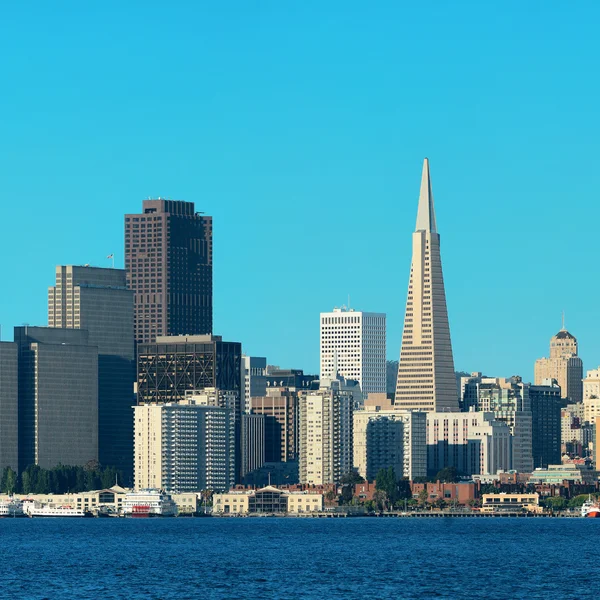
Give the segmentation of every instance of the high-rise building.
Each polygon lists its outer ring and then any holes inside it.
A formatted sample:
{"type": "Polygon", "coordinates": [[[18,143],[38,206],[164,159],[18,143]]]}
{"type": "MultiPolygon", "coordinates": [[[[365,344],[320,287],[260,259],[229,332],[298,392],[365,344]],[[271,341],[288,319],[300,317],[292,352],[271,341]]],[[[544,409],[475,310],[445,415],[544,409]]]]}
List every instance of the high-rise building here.
{"type": "Polygon", "coordinates": [[[265,416],[265,462],[280,462],[297,461],[299,452],[299,406],[298,393],[295,389],[268,387],[264,396],[252,397],[250,401],[250,409],[253,414],[265,416]]]}
{"type": "Polygon", "coordinates": [[[397,406],[404,409],[430,412],[437,411],[459,411],[458,400],[440,251],[440,237],[437,231],[433,196],[431,188],[428,159],[424,160],[416,226],[413,234],[412,257],[395,400],[397,406]]]}
{"type": "Polygon", "coordinates": [[[532,422],[531,402],[529,396],[530,384],[523,383],[520,377],[516,376],[509,379],[497,378],[472,377],[465,387],[464,398],[468,398],[465,408],[485,412],[493,412],[495,420],[507,423],[512,437],[512,469],[522,473],[530,473],[533,469],[532,422]],[[473,389],[477,390],[476,394],[473,389]]]}
{"type": "Polygon", "coordinates": [[[15,327],[14,338],[19,350],[19,471],[33,464],[49,469],[58,465],[83,466],[90,461],[98,461],[98,348],[89,344],[87,330],[34,327],[15,327]]]}
{"type": "Polygon", "coordinates": [[[262,357],[254,357],[242,355],[242,375],[243,379],[241,387],[243,394],[242,405],[245,413],[250,413],[250,401],[252,397],[265,396],[267,384],[266,375],[267,365],[266,358],[262,357]]]}
{"type": "Polygon", "coordinates": [[[132,406],[135,376],[133,316],[133,292],[127,289],[125,271],[120,269],[100,268],[81,266],[56,266],[56,284],[48,290],[48,326],[54,328],[83,329],[89,332],[88,344],[98,347],[98,450],[100,463],[104,466],[112,466],[122,470],[127,484],[133,474],[133,415],[132,406]]]}
{"type": "Polygon", "coordinates": [[[310,389],[314,382],[319,380],[318,375],[310,375],[304,374],[303,370],[299,369],[283,369],[273,366],[267,366],[266,379],[266,383],[267,387],[274,387],[287,388],[295,390],[310,389]]]}
{"type": "Polygon", "coordinates": [[[561,398],[561,390],[555,380],[546,380],[543,385],[533,385],[529,387],[529,394],[532,416],[532,444],[533,464],[534,468],[546,468],[551,464],[559,464],[561,459],[561,409],[563,404],[561,398]]]}
{"type": "Polygon", "coordinates": [[[496,420],[493,412],[427,412],[427,461],[429,473],[434,476],[440,470],[447,467],[454,467],[461,473],[467,475],[481,474],[486,475],[495,474],[500,470],[507,471],[512,468],[512,439],[509,427],[506,423],[496,420]]]}
{"type": "Polygon", "coordinates": [[[241,470],[241,474],[242,478],[251,473],[261,468],[265,463],[265,423],[266,419],[264,415],[254,414],[243,414],[241,418],[241,459],[242,463],[241,470]]]}
{"type": "Polygon", "coordinates": [[[235,480],[234,427],[231,409],[213,405],[218,394],[214,389],[209,394],[200,394],[177,403],[139,405],[134,407],[135,437],[135,469],[134,480],[136,489],[151,488],[160,488],[177,493],[195,492],[208,489],[219,491],[228,490],[235,480]]]}
{"type": "Polygon", "coordinates": [[[578,346],[577,339],[563,327],[550,341],[550,357],[536,360],[534,372],[535,385],[541,385],[544,379],[556,379],[561,389],[563,398],[567,399],[571,402],[581,402],[583,398],[583,362],[578,356],[578,346]]]}
{"type": "Polygon", "coordinates": [[[360,475],[368,480],[373,480],[380,468],[393,467],[397,476],[411,479],[427,476],[426,414],[422,412],[401,410],[394,406],[385,394],[370,394],[361,410],[355,410],[353,416],[353,462],[360,475]]]}
{"type": "Polygon", "coordinates": [[[353,470],[353,456],[352,443],[353,423],[352,419],[354,403],[353,395],[333,383],[332,387],[322,387],[318,390],[304,391],[300,393],[300,483],[319,485],[338,483],[343,475],[353,470]]]}
{"type": "Polygon", "coordinates": [[[144,200],[141,214],[125,214],[125,268],[127,272],[128,286],[135,294],[135,338],[138,343],[154,342],[157,336],[174,335],[199,335],[212,333],[213,308],[212,293],[212,267],[213,263],[212,218],[196,211],[193,202],[160,199],[144,200]]]}
{"type": "Polygon", "coordinates": [[[589,422],[591,424],[595,424],[597,421],[596,417],[600,414],[600,367],[596,369],[588,371],[586,377],[583,381],[583,393],[584,415],[584,420],[589,422]]]}
{"type": "Polygon", "coordinates": [[[365,398],[370,393],[386,393],[386,315],[382,313],[368,313],[342,307],[320,314],[320,378],[334,376],[338,373],[347,379],[357,380],[365,398]]]}
{"type": "Polygon", "coordinates": [[[18,458],[18,345],[14,342],[0,342],[0,470],[10,466],[15,472],[19,469],[18,458]]]}

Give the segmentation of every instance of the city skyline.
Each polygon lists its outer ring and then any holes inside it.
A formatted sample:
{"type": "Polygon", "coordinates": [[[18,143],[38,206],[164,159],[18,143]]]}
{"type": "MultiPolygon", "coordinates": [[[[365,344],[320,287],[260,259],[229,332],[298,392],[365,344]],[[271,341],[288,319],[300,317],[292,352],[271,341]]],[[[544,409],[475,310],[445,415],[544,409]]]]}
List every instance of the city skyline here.
{"type": "MultiPolygon", "coordinates": [[[[51,284],[56,264],[111,265],[105,256],[115,253],[115,266],[123,266],[122,215],[136,212],[147,195],[186,199],[215,219],[214,332],[241,341],[247,354],[266,357],[273,363],[318,373],[318,314],[348,300],[359,310],[387,313],[387,358],[398,359],[416,187],[415,178],[424,155],[434,161],[439,223],[444,232],[445,280],[456,369],[532,379],[534,360],[546,354],[549,338],[559,330],[561,310],[566,310],[566,327],[578,338],[585,371],[600,364],[600,331],[595,304],[596,289],[588,274],[593,270],[595,224],[592,215],[599,178],[594,167],[598,127],[594,114],[597,83],[585,74],[594,71],[593,5],[575,7],[567,14],[551,6],[541,14],[528,8],[496,14],[491,7],[480,7],[476,22],[470,11],[435,6],[426,26],[396,28],[397,23],[422,23],[418,8],[387,5],[367,19],[359,6],[325,7],[320,16],[328,24],[343,16],[343,26],[322,29],[301,9],[288,21],[274,6],[257,13],[246,7],[237,15],[199,9],[184,20],[177,11],[164,20],[150,9],[140,30],[124,32],[106,14],[80,8],[66,21],[42,6],[25,39],[10,27],[4,40],[15,58],[6,79],[10,93],[0,101],[9,118],[5,138],[5,209],[0,250],[6,258],[6,280],[18,282],[17,293],[3,295],[0,306],[3,339],[10,339],[13,325],[45,323],[44,289],[51,284]],[[90,18],[116,41],[106,54],[96,51],[86,26],[69,27],[73,22],[87,23],[90,18]],[[286,287],[268,284],[291,268],[310,285],[295,299],[286,287]],[[156,65],[178,64],[163,83],[172,94],[146,93],[140,111],[141,90],[151,89],[156,65]],[[142,42],[155,34],[168,39],[182,26],[180,46],[153,48],[142,42]],[[348,235],[342,247],[321,244],[333,227],[348,235]],[[15,224],[28,224],[28,245],[22,246],[15,224]],[[565,43],[560,46],[542,32],[558,28],[565,43]],[[72,71],[81,74],[77,87],[62,84],[72,71]],[[518,348],[505,334],[509,326],[520,333],[518,348]],[[231,281],[237,281],[243,297],[231,297],[231,281]],[[194,83],[186,74],[200,70],[205,74],[194,83]],[[227,43],[215,33],[227,26],[227,43]],[[425,32],[432,43],[425,49],[420,41],[425,32]],[[201,36],[204,51],[191,42],[201,36]]],[[[6,20],[26,18],[19,7],[10,7],[6,20]]]]}

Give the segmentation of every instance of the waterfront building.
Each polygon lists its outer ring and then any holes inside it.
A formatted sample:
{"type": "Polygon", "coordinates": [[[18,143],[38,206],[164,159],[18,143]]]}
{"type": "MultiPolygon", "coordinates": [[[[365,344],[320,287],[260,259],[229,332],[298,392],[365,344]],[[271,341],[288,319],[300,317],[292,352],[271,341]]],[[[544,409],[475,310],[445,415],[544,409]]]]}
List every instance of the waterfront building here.
{"type": "Polygon", "coordinates": [[[454,467],[463,475],[494,474],[500,470],[511,470],[513,458],[512,447],[513,442],[509,427],[506,423],[496,420],[493,412],[443,412],[427,413],[427,465],[429,474],[434,475],[443,468],[454,467]]]}
{"type": "Polygon", "coordinates": [[[241,454],[242,458],[241,473],[242,478],[248,474],[260,469],[265,463],[265,424],[266,416],[258,414],[244,414],[241,418],[241,454]]]}
{"type": "Polygon", "coordinates": [[[487,412],[493,412],[495,420],[504,422],[509,426],[512,437],[512,469],[522,473],[530,473],[533,469],[532,426],[532,415],[529,394],[530,384],[523,383],[520,377],[516,376],[509,379],[495,378],[473,377],[466,383],[463,398],[463,409],[487,412]]]}
{"type": "Polygon", "coordinates": [[[434,203],[430,179],[428,158],[424,160],[416,226],[412,241],[412,259],[395,398],[395,404],[402,409],[430,412],[439,411],[458,411],[459,407],[442,268],[440,249],[440,236],[437,231],[434,203]]]}
{"type": "Polygon", "coordinates": [[[213,514],[221,515],[228,514],[280,514],[287,513],[296,514],[323,511],[323,494],[318,492],[282,490],[272,486],[267,486],[257,490],[232,490],[226,493],[213,495],[213,514]]]}
{"type": "Polygon", "coordinates": [[[320,378],[335,376],[338,372],[344,378],[358,381],[365,398],[370,393],[386,393],[386,315],[382,313],[369,313],[343,307],[335,309],[331,312],[320,313],[320,378]]]}
{"type": "Polygon", "coordinates": [[[127,289],[125,271],[120,269],[101,268],[68,265],[56,267],[55,286],[48,289],[48,326],[54,328],[81,329],[88,330],[89,344],[98,348],[98,453],[100,463],[104,466],[113,466],[122,471],[127,482],[132,476],[133,454],[133,416],[132,407],[135,376],[133,320],[134,316],[133,292],[127,289]]]}
{"type": "Polygon", "coordinates": [[[569,481],[578,484],[595,484],[598,480],[598,471],[589,468],[589,466],[572,463],[550,465],[545,469],[535,469],[532,473],[528,483],[533,484],[551,484],[560,485],[565,481],[569,481]]]}
{"type": "Polygon", "coordinates": [[[299,396],[300,416],[300,482],[317,485],[339,482],[343,475],[353,470],[352,433],[353,425],[352,418],[354,406],[354,397],[352,392],[345,389],[343,377],[332,381],[321,381],[322,386],[319,390],[303,391],[299,396]]]}
{"type": "Polygon", "coordinates": [[[135,489],[157,488],[179,493],[184,493],[208,489],[215,490],[227,490],[235,481],[235,431],[232,410],[219,404],[224,402],[219,397],[219,391],[214,389],[192,395],[178,403],[138,405],[134,407],[135,447],[135,489]]]}
{"type": "Polygon", "coordinates": [[[584,420],[592,424],[596,424],[596,417],[600,412],[600,367],[596,369],[588,371],[586,377],[583,381],[583,394],[584,416],[584,420]]]}
{"type": "Polygon", "coordinates": [[[289,388],[291,390],[295,390],[310,389],[319,379],[317,375],[310,375],[304,374],[303,370],[299,369],[283,369],[273,366],[268,366],[266,374],[266,383],[267,387],[289,388]]]}
{"type": "Polygon", "coordinates": [[[560,462],[561,452],[561,410],[562,406],[561,391],[555,380],[545,380],[543,385],[533,385],[529,387],[529,395],[532,417],[532,451],[534,468],[546,467],[550,464],[556,464],[560,462]]]}
{"type": "Polygon", "coordinates": [[[19,469],[18,458],[18,403],[19,399],[18,390],[18,346],[15,342],[0,342],[0,470],[10,466],[15,472],[19,469]]]}
{"type": "Polygon", "coordinates": [[[297,461],[299,453],[299,402],[298,393],[294,388],[278,387],[267,387],[265,395],[250,398],[250,409],[253,414],[265,416],[265,462],[278,462],[297,461]]]}
{"type": "Polygon", "coordinates": [[[570,333],[564,327],[550,340],[550,358],[541,358],[535,361],[534,380],[536,385],[542,385],[544,379],[556,379],[562,391],[562,397],[567,399],[571,402],[581,402],[583,398],[583,362],[578,356],[578,346],[577,339],[570,333]]]}
{"type": "Polygon", "coordinates": [[[514,494],[498,493],[499,494],[483,494],[481,512],[486,513],[526,512],[537,513],[542,512],[542,507],[539,506],[539,493],[514,494]]]}
{"type": "Polygon", "coordinates": [[[98,461],[98,347],[90,344],[88,330],[38,327],[27,326],[14,328],[14,339],[19,349],[19,472],[34,464],[49,470],[60,464],[72,466],[85,466],[89,461],[98,461]]]}
{"type": "Polygon", "coordinates": [[[400,410],[392,404],[385,394],[370,394],[362,410],[355,410],[353,417],[353,463],[359,474],[367,480],[373,480],[381,468],[393,467],[397,476],[411,479],[427,476],[426,414],[421,412],[400,410]]]}
{"type": "Polygon", "coordinates": [[[158,336],[211,334],[213,315],[213,231],[212,218],[196,211],[193,202],[159,199],[144,200],[141,214],[125,214],[125,265],[128,287],[134,291],[135,321],[135,340],[139,343],[153,343],[158,336]]]}
{"type": "Polygon", "coordinates": [[[242,406],[245,413],[250,413],[250,399],[253,397],[265,396],[267,384],[266,376],[267,362],[265,357],[253,357],[242,354],[242,364],[241,369],[243,379],[241,387],[243,395],[242,402],[242,406]]]}

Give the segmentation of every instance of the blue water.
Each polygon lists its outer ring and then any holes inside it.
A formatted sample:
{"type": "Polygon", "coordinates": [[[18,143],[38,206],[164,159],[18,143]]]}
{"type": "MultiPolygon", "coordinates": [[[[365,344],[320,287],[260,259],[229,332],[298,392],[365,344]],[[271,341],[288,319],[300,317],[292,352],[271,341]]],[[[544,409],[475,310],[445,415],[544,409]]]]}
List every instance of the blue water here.
{"type": "Polygon", "coordinates": [[[0,520],[0,594],[2,598],[62,599],[150,598],[163,600],[173,598],[356,598],[480,598],[493,599],[600,598],[598,551],[600,544],[600,520],[566,519],[287,519],[263,518],[241,519],[187,519],[143,520],[107,519],[76,520],[62,519],[34,519],[0,520]]]}

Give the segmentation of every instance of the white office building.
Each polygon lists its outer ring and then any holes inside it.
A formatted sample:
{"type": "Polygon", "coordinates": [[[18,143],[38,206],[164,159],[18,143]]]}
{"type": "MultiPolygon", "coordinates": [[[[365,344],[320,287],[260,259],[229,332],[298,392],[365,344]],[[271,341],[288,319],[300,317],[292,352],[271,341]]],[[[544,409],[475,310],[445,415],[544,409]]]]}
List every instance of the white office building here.
{"type": "Polygon", "coordinates": [[[382,313],[368,313],[342,307],[320,314],[320,379],[333,376],[338,373],[347,379],[358,380],[365,399],[369,393],[386,393],[386,315],[382,313]]]}

